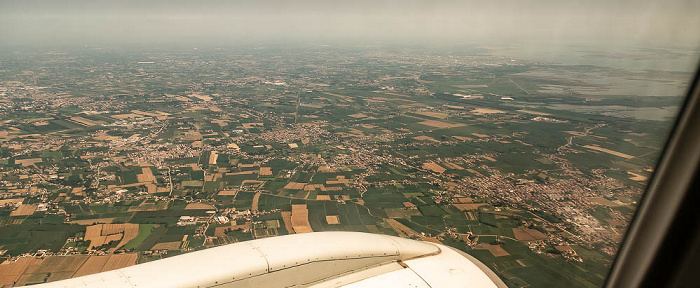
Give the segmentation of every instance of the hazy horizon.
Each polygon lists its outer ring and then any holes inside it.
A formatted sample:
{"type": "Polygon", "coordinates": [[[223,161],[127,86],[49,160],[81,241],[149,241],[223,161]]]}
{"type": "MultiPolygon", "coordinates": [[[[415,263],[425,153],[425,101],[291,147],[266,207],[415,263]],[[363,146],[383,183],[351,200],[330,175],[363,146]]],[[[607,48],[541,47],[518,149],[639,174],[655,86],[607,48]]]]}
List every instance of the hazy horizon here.
{"type": "Polygon", "coordinates": [[[696,15],[700,5],[697,1],[588,1],[519,1],[509,0],[487,1],[368,1],[338,2],[316,1],[238,1],[234,2],[216,1],[197,2],[183,1],[74,1],[0,1],[0,44],[9,45],[21,44],[35,46],[70,45],[133,45],[178,44],[227,45],[245,42],[336,42],[429,43],[481,43],[486,44],[519,43],[525,46],[552,45],[592,45],[615,46],[647,45],[653,47],[698,47],[698,39],[691,34],[700,26],[700,20],[696,15]],[[572,11],[563,15],[560,11],[572,11]]]}

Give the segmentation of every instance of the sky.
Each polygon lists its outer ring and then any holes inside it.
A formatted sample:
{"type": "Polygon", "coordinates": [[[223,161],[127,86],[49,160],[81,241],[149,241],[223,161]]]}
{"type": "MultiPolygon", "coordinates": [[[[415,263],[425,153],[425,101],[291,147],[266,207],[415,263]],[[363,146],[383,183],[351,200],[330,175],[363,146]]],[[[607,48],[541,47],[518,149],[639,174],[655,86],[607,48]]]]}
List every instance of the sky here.
{"type": "Polygon", "coordinates": [[[334,1],[330,0],[268,1],[261,0],[223,1],[192,1],[68,0],[64,1],[42,0],[0,0],[0,44],[53,45],[196,43],[229,44],[250,41],[351,41],[382,41],[387,42],[398,41],[422,43],[439,42],[470,42],[493,43],[521,42],[544,43],[582,43],[612,45],[644,43],[653,46],[681,46],[698,47],[700,35],[700,1],[674,0],[659,1],[641,0],[618,1],[604,0],[483,0],[479,1],[467,0],[406,0],[398,1],[374,0],[334,1]]]}

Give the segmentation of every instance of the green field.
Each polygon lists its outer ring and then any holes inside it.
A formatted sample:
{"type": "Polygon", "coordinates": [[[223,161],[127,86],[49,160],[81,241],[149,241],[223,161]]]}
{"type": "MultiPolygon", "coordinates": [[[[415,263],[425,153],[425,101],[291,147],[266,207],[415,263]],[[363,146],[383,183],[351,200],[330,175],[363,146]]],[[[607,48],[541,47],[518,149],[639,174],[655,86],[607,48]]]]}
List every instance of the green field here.
{"type": "Polygon", "coordinates": [[[123,248],[129,250],[138,248],[148,237],[152,232],[155,225],[156,224],[140,224],[139,227],[139,231],[137,237],[128,242],[123,248]]]}

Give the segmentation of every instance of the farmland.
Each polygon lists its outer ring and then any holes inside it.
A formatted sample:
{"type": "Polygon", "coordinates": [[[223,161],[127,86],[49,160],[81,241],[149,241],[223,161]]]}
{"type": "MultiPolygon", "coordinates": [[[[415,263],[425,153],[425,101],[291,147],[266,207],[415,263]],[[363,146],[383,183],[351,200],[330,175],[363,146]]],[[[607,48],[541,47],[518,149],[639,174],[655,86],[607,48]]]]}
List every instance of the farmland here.
{"type": "MultiPolygon", "coordinates": [[[[600,287],[659,155],[673,118],[665,115],[680,103],[680,90],[668,89],[664,95],[639,95],[613,87],[632,87],[642,79],[650,83],[675,83],[691,75],[689,71],[636,73],[600,66],[542,62],[503,54],[501,49],[470,47],[323,47],[298,44],[287,50],[261,46],[251,47],[152,50],[82,47],[79,54],[15,50],[0,54],[0,63],[13,63],[0,69],[0,204],[0,285],[39,283],[100,272],[226,244],[288,234],[327,231],[361,231],[442,243],[471,254],[496,272],[512,287],[600,287]],[[609,75],[605,86],[584,76],[597,73],[609,75]]],[[[648,52],[657,57],[671,57],[664,53],[648,52]]]]}

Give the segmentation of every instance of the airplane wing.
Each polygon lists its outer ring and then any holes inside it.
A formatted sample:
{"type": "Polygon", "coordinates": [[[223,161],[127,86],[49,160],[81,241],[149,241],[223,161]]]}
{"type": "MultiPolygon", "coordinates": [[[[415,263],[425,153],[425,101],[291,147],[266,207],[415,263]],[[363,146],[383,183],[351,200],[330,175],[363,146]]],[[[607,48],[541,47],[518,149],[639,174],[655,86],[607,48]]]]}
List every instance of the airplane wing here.
{"type": "Polygon", "coordinates": [[[34,286],[43,288],[58,287],[260,287],[507,287],[487,266],[467,254],[443,245],[383,235],[354,232],[315,232],[260,239],[221,246],[115,270],[34,286]]]}

